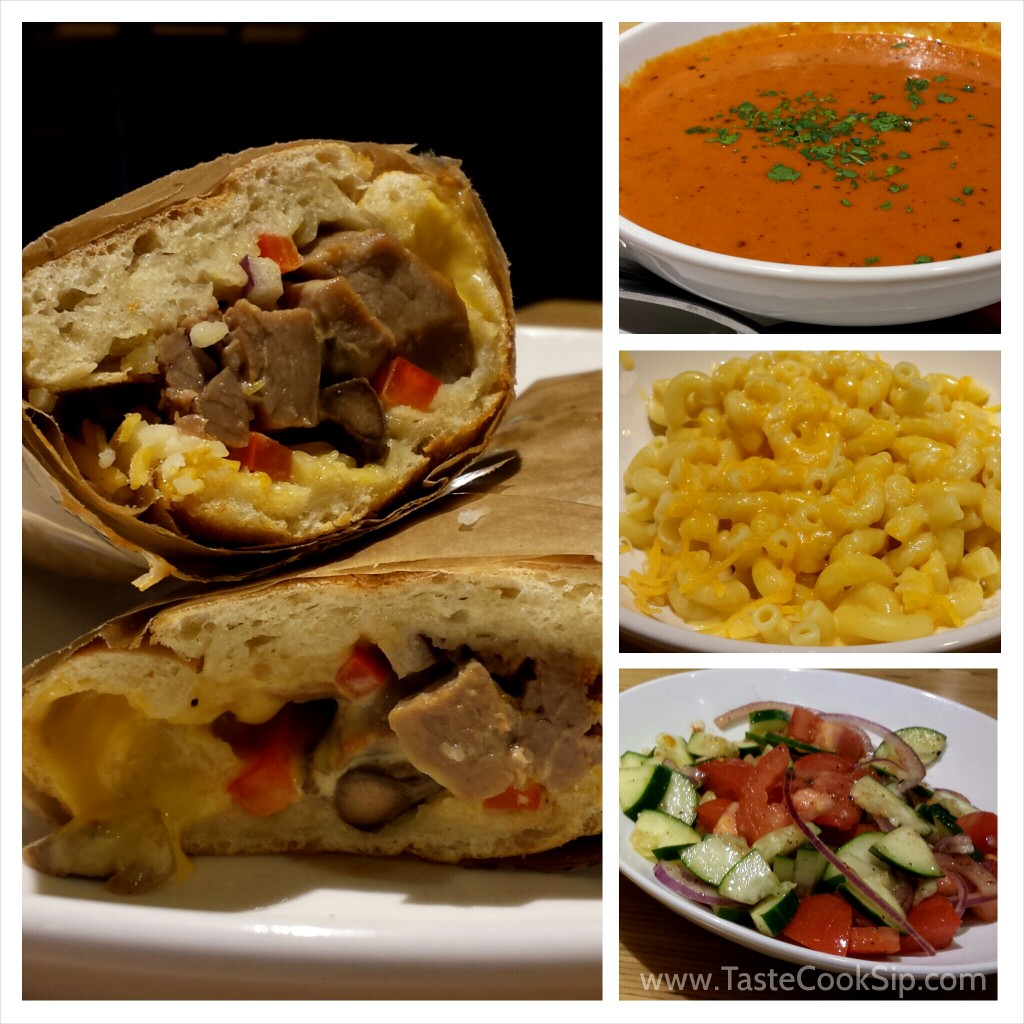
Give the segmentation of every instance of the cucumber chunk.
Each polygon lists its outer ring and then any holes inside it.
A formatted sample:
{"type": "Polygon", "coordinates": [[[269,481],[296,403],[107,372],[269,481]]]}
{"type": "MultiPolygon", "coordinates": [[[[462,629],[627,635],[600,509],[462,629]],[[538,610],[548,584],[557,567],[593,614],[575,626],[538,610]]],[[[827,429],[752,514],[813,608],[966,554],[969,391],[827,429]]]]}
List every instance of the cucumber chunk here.
{"type": "Polygon", "coordinates": [[[639,854],[649,860],[665,859],[657,856],[654,850],[669,847],[684,847],[700,842],[701,837],[697,832],[675,817],[658,809],[645,809],[638,814],[635,826],[630,837],[630,843],[639,854]]]}
{"type": "Polygon", "coordinates": [[[718,886],[726,874],[749,850],[745,841],[738,837],[727,835],[708,835],[698,844],[685,849],[680,858],[686,867],[700,879],[713,885],[718,886]]]}
{"type": "Polygon", "coordinates": [[[679,772],[672,771],[664,794],[658,805],[658,809],[677,818],[688,825],[692,824],[696,818],[698,803],[698,796],[695,788],[688,778],[679,772]]]}
{"type": "MultiPolygon", "coordinates": [[[[925,766],[932,764],[940,757],[946,748],[947,736],[929,727],[913,726],[898,729],[895,734],[911,747],[925,766]]],[[[893,746],[888,740],[884,740],[875,751],[875,757],[899,761],[893,746]]]]}
{"type": "Polygon", "coordinates": [[[734,757],[738,755],[738,745],[724,737],[708,733],[702,730],[695,730],[691,736],[686,747],[694,760],[702,760],[723,757],[734,757]]]}
{"type": "Polygon", "coordinates": [[[870,815],[887,819],[895,826],[907,825],[925,837],[933,832],[932,826],[914,811],[905,800],[869,776],[864,776],[855,782],[851,789],[851,797],[855,803],[870,815]]]}
{"type": "Polygon", "coordinates": [[[782,884],[760,852],[756,850],[752,850],[728,870],[718,887],[719,894],[741,903],[754,905],[767,897],[778,893],[782,884]]]}
{"type": "Polygon", "coordinates": [[[792,889],[788,889],[784,892],[766,897],[750,911],[750,917],[758,931],[767,936],[773,937],[779,934],[794,916],[799,905],[799,900],[792,889]]]}
{"type": "Polygon", "coordinates": [[[672,770],[654,761],[642,765],[630,767],[620,767],[619,778],[620,809],[634,821],[642,810],[656,807],[663,797],[671,778],[672,770]]]}
{"type": "Polygon", "coordinates": [[[944,873],[928,845],[918,832],[907,826],[900,826],[886,834],[871,846],[871,852],[883,862],[918,876],[932,878],[943,877],[944,873]]]}

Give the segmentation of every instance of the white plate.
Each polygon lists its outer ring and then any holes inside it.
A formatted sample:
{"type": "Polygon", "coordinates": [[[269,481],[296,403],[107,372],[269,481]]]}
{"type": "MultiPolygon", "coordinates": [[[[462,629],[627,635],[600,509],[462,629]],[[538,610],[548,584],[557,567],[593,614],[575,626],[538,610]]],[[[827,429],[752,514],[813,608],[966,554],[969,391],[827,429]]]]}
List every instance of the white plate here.
{"type": "MultiPolygon", "coordinates": [[[[936,787],[956,789],[981,808],[996,810],[996,764],[997,720],[935,695],[880,679],[819,670],[698,670],[661,678],[630,689],[620,694],[620,750],[649,749],[660,732],[687,733],[692,722],[703,719],[708,728],[735,739],[743,734],[742,724],[723,731],[713,727],[716,715],[756,700],[778,700],[806,705],[827,712],[860,715],[892,729],[910,725],[930,726],[948,735],[948,749],[925,777],[936,787]]],[[[840,957],[805,949],[718,918],[710,910],[673,893],[654,879],[653,865],[638,855],[628,843],[634,823],[620,812],[619,853],[621,872],[663,905],[705,929],[762,954],[831,971],[895,972],[921,976],[943,972],[995,972],[997,964],[997,926],[976,921],[962,928],[951,946],[932,957],[902,956],[876,960],[840,957]]]]}
{"type": "MultiPolygon", "coordinates": [[[[24,995],[33,998],[511,998],[599,998],[601,990],[601,869],[555,874],[506,870],[467,870],[412,861],[336,856],[276,857],[197,858],[195,873],[181,884],[138,897],[114,897],[93,881],[50,878],[24,867],[22,897],[24,995]]],[[[36,574],[35,586],[26,586],[24,614],[26,660],[76,637],[119,609],[107,587],[98,608],[90,586],[68,591],[47,574],[36,574]],[[54,601],[63,615],[54,620],[54,601]]],[[[599,331],[525,327],[517,331],[518,391],[541,378],[601,368],[601,336],[599,331]]],[[[23,839],[30,842],[41,826],[27,817],[23,839]]],[[[139,601],[139,595],[124,587],[123,609],[139,601]]]]}
{"type": "MultiPolygon", "coordinates": [[[[638,611],[630,588],[619,583],[620,632],[650,650],[681,650],[705,652],[778,652],[799,653],[850,650],[861,652],[938,652],[962,650],[992,642],[1000,636],[1000,595],[994,595],[983,609],[960,628],[941,629],[933,636],[901,643],[867,644],[849,648],[800,648],[726,639],[696,632],[669,609],[660,610],[656,619],[638,611]]],[[[716,351],[629,351],[634,366],[629,371],[619,365],[619,512],[623,510],[625,490],[621,485],[622,472],[637,452],[652,438],[652,431],[645,406],[654,380],[669,377],[687,369],[709,372],[713,366],[735,356],[748,357],[752,352],[716,351]]],[[[1000,353],[996,351],[893,352],[887,350],[878,354],[890,364],[904,360],[915,364],[922,373],[941,372],[957,376],[974,376],[991,389],[991,404],[1000,403],[1000,353]]],[[[639,551],[626,551],[619,555],[619,577],[643,567],[644,555],[639,551]]]]}

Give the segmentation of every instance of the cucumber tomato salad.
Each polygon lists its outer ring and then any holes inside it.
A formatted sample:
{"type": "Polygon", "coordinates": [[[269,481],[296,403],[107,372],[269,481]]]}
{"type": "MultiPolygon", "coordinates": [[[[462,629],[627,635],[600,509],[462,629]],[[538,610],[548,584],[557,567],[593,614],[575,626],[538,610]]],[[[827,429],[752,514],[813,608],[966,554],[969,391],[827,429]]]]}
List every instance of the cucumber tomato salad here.
{"type": "Polygon", "coordinates": [[[963,922],[971,917],[994,922],[997,908],[997,816],[958,792],[930,787],[925,774],[946,749],[946,736],[922,724],[890,729],[854,716],[829,714],[783,702],[759,702],[732,709],[714,720],[719,731],[745,723],[745,737],[737,743],[696,723],[687,737],[661,733],[650,750],[625,752],[620,759],[620,807],[635,823],[630,842],[639,855],[655,863],[654,875],[661,884],[721,917],[817,952],[849,957],[927,956],[951,945],[963,922]]]}

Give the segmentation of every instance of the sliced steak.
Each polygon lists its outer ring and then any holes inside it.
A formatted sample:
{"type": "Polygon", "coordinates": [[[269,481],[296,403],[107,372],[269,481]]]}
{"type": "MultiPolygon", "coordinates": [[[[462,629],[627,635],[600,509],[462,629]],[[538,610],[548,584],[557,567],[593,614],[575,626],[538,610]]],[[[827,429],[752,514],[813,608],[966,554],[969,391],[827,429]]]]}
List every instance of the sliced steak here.
{"type": "Polygon", "coordinates": [[[345,278],[340,276],[327,280],[315,280],[289,286],[287,294],[288,300],[311,312],[318,336],[323,342],[322,384],[328,384],[356,377],[372,378],[378,369],[393,353],[397,346],[394,334],[367,307],[362,299],[345,278]]]}
{"type": "Polygon", "coordinates": [[[461,799],[478,802],[501,793],[511,786],[527,782],[529,765],[515,738],[521,715],[512,700],[505,696],[479,661],[470,661],[451,679],[399,702],[390,712],[389,723],[409,761],[415,767],[461,799]]]}
{"type": "Polygon", "coordinates": [[[259,386],[249,394],[257,427],[264,431],[313,426],[317,423],[321,359],[312,316],[308,309],[289,309],[265,311],[242,298],[227,311],[224,318],[231,332],[224,345],[222,358],[225,366],[233,371],[240,380],[259,386]]]}
{"type": "Polygon", "coordinates": [[[389,723],[410,763],[462,799],[478,802],[502,793],[511,786],[522,787],[537,780],[553,791],[565,790],[601,759],[597,716],[574,674],[547,666],[538,666],[538,680],[527,683],[522,707],[501,689],[481,663],[472,659],[459,668],[453,677],[397,703],[389,715],[389,723]]]}
{"type": "Polygon", "coordinates": [[[217,367],[208,355],[192,346],[184,328],[178,328],[160,337],[156,343],[156,359],[165,376],[165,385],[160,406],[176,414],[186,415],[192,411],[193,404],[202,392],[208,377],[216,373],[217,367]]]}
{"type": "Polygon", "coordinates": [[[232,370],[224,368],[206,385],[196,404],[196,412],[205,419],[204,432],[222,442],[230,448],[241,448],[248,444],[250,437],[249,423],[251,412],[241,385],[232,370]]]}
{"type": "Polygon", "coordinates": [[[343,231],[324,237],[304,256],[303,273],[315,279],[345,278],[370,311],[394,336],[398,353],[445,382],[452,382],[473,372],[474,350],[466,308],[450,280],[420,260],[389,235],[375,231],[343,231]]]}

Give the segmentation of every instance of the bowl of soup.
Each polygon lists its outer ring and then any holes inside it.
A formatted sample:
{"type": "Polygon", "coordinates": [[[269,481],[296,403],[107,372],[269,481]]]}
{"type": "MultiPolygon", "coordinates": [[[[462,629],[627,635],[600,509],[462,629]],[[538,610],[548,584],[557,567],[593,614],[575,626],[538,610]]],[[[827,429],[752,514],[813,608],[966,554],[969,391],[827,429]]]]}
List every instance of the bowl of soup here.
{"type": "Polygon", "coordinates": [[[631,258],[674,285],[753,317],[850,327],[906,324],[934,320],[985,307],[1000,300],[1000,28],[998,24],[644,23],[620,35],[620,238],[631,258]]]}

